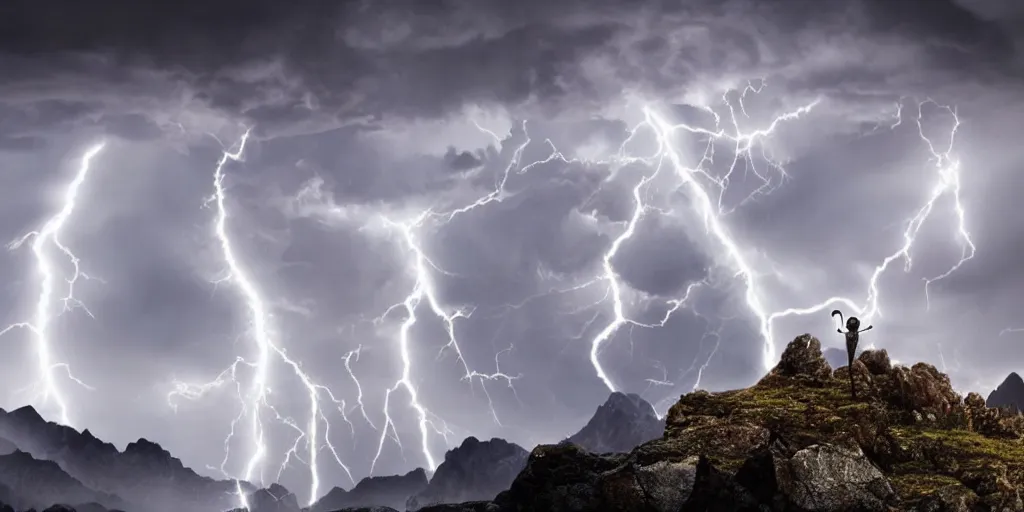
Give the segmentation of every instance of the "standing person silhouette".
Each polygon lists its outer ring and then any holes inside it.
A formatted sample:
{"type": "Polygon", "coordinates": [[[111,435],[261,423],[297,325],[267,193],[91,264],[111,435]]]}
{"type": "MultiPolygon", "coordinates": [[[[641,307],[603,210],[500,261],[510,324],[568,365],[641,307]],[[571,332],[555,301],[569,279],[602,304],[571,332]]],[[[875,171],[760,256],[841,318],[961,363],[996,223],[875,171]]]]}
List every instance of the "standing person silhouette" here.
{"type": "MultiPolygon", "coordinates": [[[[852,316],[845,321],[847,332],[843,332],[842,328],[837,328],[837,332],[845,335],[846,347],[848,358],[848,370],[850,381],[851,397],[856,398],[856,390],[855,386],[852,366],[859,341],[859,334],[872,329],[870,325],[862,330],[860,328],[860,320],[856,317],[852,316]]],[[[843,322],[843,313],[839,310],[835,310],[830,314],[833,318],[838,315],[841,326],[843,322]]]]}

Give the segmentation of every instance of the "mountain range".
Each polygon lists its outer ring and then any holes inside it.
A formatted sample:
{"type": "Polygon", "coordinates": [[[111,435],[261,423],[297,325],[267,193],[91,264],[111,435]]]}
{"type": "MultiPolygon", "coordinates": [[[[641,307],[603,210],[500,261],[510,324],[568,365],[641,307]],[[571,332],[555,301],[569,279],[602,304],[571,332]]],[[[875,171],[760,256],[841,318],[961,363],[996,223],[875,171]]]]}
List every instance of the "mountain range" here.
{"type": "MultiPolygon", "coordinates": [[[[683,395],[663,419],[639,396],[613,392],[581,430],[556,445],[541,445],[530,451],[501,439],[481,440],[471,437],[449,452],[431,476],[421,468],[403,475],[366,477],[351,489],[333,488],[312,506],[301,508],[294,494],[279,484],[260,489],[243,483],[251,512],[515,512],[571,509],[579,512],[682,511],[908,511],[915,512],[1024,510],[1024,417],[1017,413],[1024,398],[1024,379],[1013,373],[985,400],[975,393],[962,397],[953,390],[948,377],[929,365],[893,366],[884,350],[864,350],[851,365],[832,368],[817,339],[803,334],[788,345],[776,367],[751,388],[715,393],[699,391],[683,395]],[[850,374],[859,391],[856,398],[849,396],[850,374]]],[[[47,512],[160,512],[183,509],[192,512],[235,512],[235,482],[199,476],[158,445],[142,438],[120,451],[89,433],[45,421],[34,409],[26,407],[9,412],[0,410],[0,512],[22,511],[30,508],[47,512]],[[73,504],[73,508],[51,506],[55,502],[73,504]]]]}
{"type": "MultiPolygon", "coordinates": [[[[126,446],[124,452],[92,435],[88,430],[80,431],[43,419],[34,408],[26,406],[9,412],[0,408],[0,504],[7,504],[15,510],[43,510],[56,503],[71,505],[78,512],[167,512],[185,510],[192,512],[221,512],[236,509],[236,483],[232,480],[218,480],[198,475],[157,444],[142,438],[126,446]]],[[[329,512],[349,508],[382,506],[398,510],[427,510],[439,504],[490,500],[509,487],[526,465],[529,452],[518,445],[498,438],[483,441],[470,437],[449,452],[431,477],[420,467],[404,475],[366,477],[350,490],[334,487],[305,512],[329,512]]],[[[660,436],[665,423],[657,417],[652,406],[637,395],[613,393],[582,430],[565,441],[595,452],[626,452],[642,442],[660,436]]],[[[277,484],[261,489],[247,483],[241,484],[253,512],[302,512],[294,493],[277,484]]]]}

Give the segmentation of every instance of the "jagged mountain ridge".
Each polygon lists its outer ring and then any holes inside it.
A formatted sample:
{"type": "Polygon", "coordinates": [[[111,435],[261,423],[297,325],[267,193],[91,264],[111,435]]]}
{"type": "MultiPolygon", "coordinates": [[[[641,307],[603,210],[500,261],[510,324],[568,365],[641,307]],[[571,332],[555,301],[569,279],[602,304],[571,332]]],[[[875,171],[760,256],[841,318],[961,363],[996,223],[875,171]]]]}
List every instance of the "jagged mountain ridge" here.
{"type": "Polygon", "coordinates": [[[592,418],[580,431],[569,437],[567,441],[594,453],[610,453],[627,452],[645,442],[663,436],[665,423],[663,419],[658,418],[653,406],[638,395],[613,392],[603,405],[599,406],[592,418]]]}
{"type": "MultiPolygon", "coordinates": [[[[235,489],[234,481],[220,481],[199,475],[185,466],[159,445],[143,438],[128,444],[123,452],[110,443],[98,439],[87,429],[80,432],[70,427],[47,421],[32,407],[28,406],[8,412],[0,408],[0,435],[36,459],[53,461],[65,472],[85,486],[100,493],[118,496],[140,512],[170,512],[184,507],[194,512],[220,512],[234,506],[230,495],[235,489]]],[[[250,491],[256,488],[246,484],[250,491]]]]}
{"type": "Polygon", "coordinates": [[[987,407],[1004,407],[1016,412],[1020,412],[1024,411],[1024,381],[1018,373],[1012,372],[1008,376],[997,388],[990,393],[986,401],[987,407]]]}
{"type": "MultiPolygon", "coordinates": [[[[492,499],[500,492],[506,490],[519,472],[525,466],[528,453],[525,449],[501,439],[483,441],[470,437],[460,446],[448,452],[431,480],[421,467],[403,475],[364,478],[350,491],[335,487],[309,508],[309,512],[332,512],[343,508],[381,506],[398,510],[430,508],[433,504],[492,499]]],[[[45,453],[55,453],[54,447],[63,447],[74,452],[83,450],[100,453],[107,457],[116,452],[135,461],[150,459],[141,466],[163,468],[160,473],[185,467],[157,444],[143,439],[128,445],[122,454],[113,445],[99,440],[87,430],[82,432],[45,421],[33,408],[27,407],[7,413],[0,408],[0,432],[24,433],[16,426],[48,424],[43,440],[31,439],[29,445],[45,453]],[[60,442],[53,441],[57,430],[61,433],[60,442]]],[[[593,450],[626,451],[642,441],[630,438],[632,426],[640,425],[641,437],[647,438],[653,424],[660,434],[664,424],[655,414],[651,405],[636,395],[613,393],[575,437],[579,442],[593,450]],[[609,428],[609,433],[594,435],[600,428],[609,428]]],[[[294,497],[287,489],[275,484],[265,489],[250,489],[249,500],[252,508],[259,511],[301,511],[294,497]]]]}

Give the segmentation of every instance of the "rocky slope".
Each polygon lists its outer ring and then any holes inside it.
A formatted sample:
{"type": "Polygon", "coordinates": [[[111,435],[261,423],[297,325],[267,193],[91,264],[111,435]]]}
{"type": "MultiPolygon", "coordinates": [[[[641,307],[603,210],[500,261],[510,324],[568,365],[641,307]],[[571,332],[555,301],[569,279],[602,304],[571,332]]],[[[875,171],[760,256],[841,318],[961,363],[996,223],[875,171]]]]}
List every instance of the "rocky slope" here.
{"type": "Polygon", "coordinates": [[[1003,407],[1018,412],[1024,411],[1024,380],[1016,373],[1011,373],[998,387],[989,394],[986,403],[988,407],[1003,407]]]}
{"type": "Polygon", "coordinates": [[[93,436],[88,430],[79,432],[73,428],[46,421],[31,407],[24,407],[8,412],[0,408],[0,435],[37,459],[54,461],[69,475],[85,486],[102,494],[116,495],[132,505],[131,509],[152,512],[170,512],[185,509],[195,512],[220,512],[233,506],[234,482],[215,480],[198,475],[157,444],[144,439],[128,444],[123,452],[93,436]]]}
{"type": "Polygon", "coordinates": [[[441,503],[457,503],[476,500],[489,500],[508,488],[526,464],[528,452],[519,446],[501,439],[495,438],[488,441],[480,441],[473,437],[468,437],[459,447],[447,452],[444,461],[439,465],[426,488],[408,501],[407,508],[414,511],[426,506],[441,503]]]}
{"type": "Polygon", "coordinates": [[[338,487],[333,488],[310,508],[310,512],[331,512],[346,508],[377,506],[383,506],[404,509],[407,501],[427,488],[428,480],[425,471],[420,467],[404,475],[369,477],[362,479],[352,490],[348,491],[338,487]]]}
{"type": "Polygon", "coordinates": [[[613,392],[604,404],[599,407],[589,422],[578,432],[566,440],[593,453],[610,453],[627,452],[647,441],[662,437],[665,425],[664,420],[658,418],[653,406],[638,395],[613,392]]]}
{"type": "Polygon", "coordinates": [[[1024,418],[987,408],[982,397],[973,392],[963,399],[952,390],[948,377],[927,364],[892,367],[885,351],[864,351],[852,367],[832,371],[822,355],[819,340],[804,334],[789,344],[776,368],[751,388],[719,393],[696,392],[683,396],[668,413],[664,437],[643,444],[628,454],[592,454],[569,443],[534,448],[526,467],[509,489],[491,501],[423,509],[428,512],[454,511],[523,512],[530,510],[591,511],[879,511],[1024,511],[1019,489],[1024,485],[1024,418]],[[848,379],[851,370],[859,389],[858,400],[850,397],[848,379]]]}

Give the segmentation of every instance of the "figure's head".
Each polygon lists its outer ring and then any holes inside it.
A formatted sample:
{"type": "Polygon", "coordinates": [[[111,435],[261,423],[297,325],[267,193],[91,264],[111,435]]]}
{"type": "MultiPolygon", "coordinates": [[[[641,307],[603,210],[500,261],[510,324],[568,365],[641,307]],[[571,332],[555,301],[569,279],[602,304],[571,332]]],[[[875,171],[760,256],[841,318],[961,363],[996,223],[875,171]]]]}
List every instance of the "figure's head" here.
{"type": "Polygon", "coordinates": [[[860,323],[859,319],[856,317],[851,317],[847,319],[846,324],[847,330],[851,332],[855,332],[859,331],[860,323]]]}

